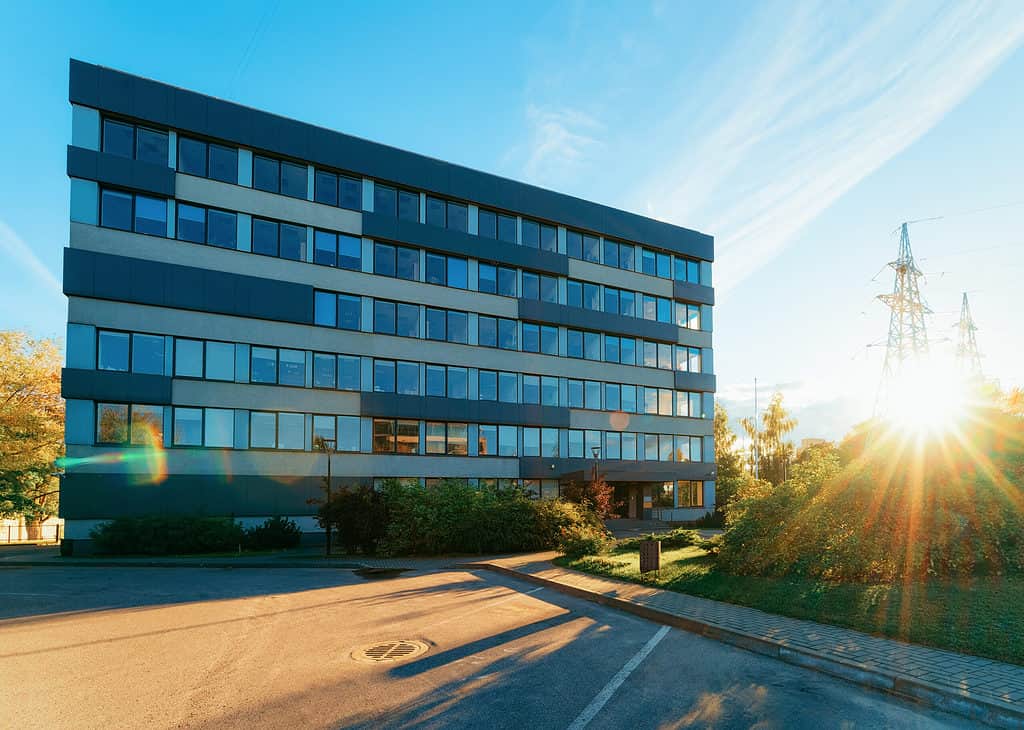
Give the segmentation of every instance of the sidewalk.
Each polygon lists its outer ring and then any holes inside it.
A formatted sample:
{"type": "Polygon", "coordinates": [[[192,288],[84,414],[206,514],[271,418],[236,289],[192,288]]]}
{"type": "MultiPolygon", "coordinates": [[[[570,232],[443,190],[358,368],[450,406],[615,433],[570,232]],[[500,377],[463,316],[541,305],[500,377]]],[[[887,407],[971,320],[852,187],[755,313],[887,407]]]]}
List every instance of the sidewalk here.
{"type": "Polygon", "coordinates": [[[755,609],[563,569],[552,564],[555,552],[476,561],[471,565],[529,580],[552,588],[776,658],[833,675],[996,726],[1024,728],[1024,667],[869,635],[856,631],[767,613],[755,609]]]}

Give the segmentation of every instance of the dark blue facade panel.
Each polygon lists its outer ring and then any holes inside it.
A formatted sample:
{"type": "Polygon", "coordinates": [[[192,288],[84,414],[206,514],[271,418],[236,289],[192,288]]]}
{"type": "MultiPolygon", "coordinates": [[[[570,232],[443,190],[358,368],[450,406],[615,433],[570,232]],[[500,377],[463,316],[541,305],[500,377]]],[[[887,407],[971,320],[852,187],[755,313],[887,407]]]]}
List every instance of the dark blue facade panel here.
{"type": "Polygon", "coordinates": [[[167,405],[171,403],[172,381],[170,377],[156,375],[66,368],[62,370],[61,394],[64,399],[74,399],[160,405],[167,405]]]}
{"type": "Polygon", "coordinates": [[[369,392],[363,392],[360,397],[360,414],[366,416],[403,418],[436,421],[466,422],[517,425],[535,425],[553,428],[568,428],[570,424],[569,408],[522,404],[513,404],[488,401],[369,392]]]}
{"type": "Polygon", "coordinates": [[[682,372],[676,371],[674,377],[676,389],[704,392],[716,392],[716,378],[714,374],[682,372]]]}
{"type": "Polygon", "coordinates": [[[64,252],[64,293],[68,296],[78,296],[302,324],[313,324],[313,288],[307,285],[94,252],[67,248],[64,252]]]}
{"type": "Polygon", "coordinates": [[[396,183],[630,241],[645,243],[684,255],[713,260],[713,238],[705,234],[552,191],[525,184],[329,130],[73,59],[70,63],[70,98],[71,102],[293,158],[396,183]]]}
{"type": "Polygon", "coordinates": [[[700,304],[714,305],[715,301],[714,290],[712,287],[688,282],[674,281],[673,286],[673,298],[700,304]]]}
{"type": "Polygon", "coordinates": [[[598,330],[611,333],[662,341],[676,342],[680,328],[673,324],[570,306],[530,299],[519,298],[518,303],[518,313],[521,320],[554,324],[579,329],[598,330]]]}
{"type": "Polygon", "coordinates": [[[166,197],[173,197],[175,193],[175,171],[165,165],[159,165],[72,146],[68,146],[67,161],[67,172],[70,177],[92,180],[105,184],[147,192],[166,197]]]}
{"type": "MultiPolygon", "coordinates": [[[[598,460],[598,471],[608,481],[627,481],[662,482],[678,480],[700,480],[711,479],[714,468],[713,464],[698,462],[674,462],[598,460]]],[[[520,477],[526,479],[552,479],[557,478],[563,481],[590,480],[594,463],[592,459],[546,458],[541,457],[520,458],[520,477]]]]}

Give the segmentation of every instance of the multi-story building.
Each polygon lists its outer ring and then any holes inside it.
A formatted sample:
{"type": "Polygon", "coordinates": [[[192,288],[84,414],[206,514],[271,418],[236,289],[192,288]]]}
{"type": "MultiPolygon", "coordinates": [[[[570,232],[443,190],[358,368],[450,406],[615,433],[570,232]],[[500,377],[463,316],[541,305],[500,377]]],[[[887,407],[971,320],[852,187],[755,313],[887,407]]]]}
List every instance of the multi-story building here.
{"type": "Polygon", "coordinates": [[[96,523],[117,516],[167,512],[235,516],[245,521],[286,514],[314,533],[312,498],[319,496],[327,458],[317,445],[334,446],[332,465],[338,484],[402,478],[429,484],[442,476],[481,482],[522,483],[542,498],[557,495],[560,482],[589,478],[595,460],[629,516],[692,520],[714,509],[711,236],[112,70],[72,60],[70,70],[72,141],[66,162],[70,181],[70,240],[64,256],[64,291],[68,298],[67,367],[63,373],[68,461],[60,498],[67,538],[83,540],[96,523]]]}

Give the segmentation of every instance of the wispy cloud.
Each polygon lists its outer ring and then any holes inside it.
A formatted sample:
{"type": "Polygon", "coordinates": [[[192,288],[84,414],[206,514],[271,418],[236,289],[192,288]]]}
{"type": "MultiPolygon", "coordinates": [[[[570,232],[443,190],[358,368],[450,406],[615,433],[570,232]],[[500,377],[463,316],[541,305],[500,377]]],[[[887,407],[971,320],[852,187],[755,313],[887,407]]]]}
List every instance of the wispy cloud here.
{"type": "Polygon", "coordinates": [[[1017,5],[959,2],[947,7],[893,5],[874,15],[832,4],[801,6],[769,23],[780,32],[766,39],[761,17],[735,46],[746,49],[757,62],[731,72],[743,81],[724,84],[721,95],[710,99],[703,132],[665,153],[660,173],[648,181],[638,199],[653,216],[716,233],[718,257],[717,288],[724,293],[779,254],[795,234],[853,186],[927,132],[981,82],[1024,38],[1024,14],[1017,5]]]}
{"type": "Polygon", "coordinates": [[[537,184],[549,186],[576,174],[601,148],[600,136],[604,130],[599,122],[582,111],[569,108],[544,108],[531,104],[526,108],[526,119],[530,136],[524,147],[512,153],[526,160],[521,168],[526,179],[537,184]]]}
{"type": "Polygon", "coordinates": [[[48,288],[50,292],[58,295],[62,295],[62,287],[53,274],[35,254],[20,236],[4,221],[0,220],[0,250],[3,254],[5,260],[12,261],[23,268],[48,288]]]}

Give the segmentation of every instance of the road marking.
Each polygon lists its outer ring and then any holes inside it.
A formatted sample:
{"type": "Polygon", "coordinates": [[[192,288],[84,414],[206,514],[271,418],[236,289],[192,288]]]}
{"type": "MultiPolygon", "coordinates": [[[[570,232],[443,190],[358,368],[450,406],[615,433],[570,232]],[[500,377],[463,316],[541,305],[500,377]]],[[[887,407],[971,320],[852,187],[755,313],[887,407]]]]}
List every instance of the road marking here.
{"type": "Polygon", "coordinates": [[[655,634],[619,671],[570,725],[568,730],[581,730],[589,724],[633,671],[638,667],[670,630],[670,626],[663,626],[655,634]]]}

